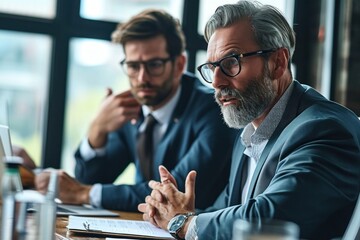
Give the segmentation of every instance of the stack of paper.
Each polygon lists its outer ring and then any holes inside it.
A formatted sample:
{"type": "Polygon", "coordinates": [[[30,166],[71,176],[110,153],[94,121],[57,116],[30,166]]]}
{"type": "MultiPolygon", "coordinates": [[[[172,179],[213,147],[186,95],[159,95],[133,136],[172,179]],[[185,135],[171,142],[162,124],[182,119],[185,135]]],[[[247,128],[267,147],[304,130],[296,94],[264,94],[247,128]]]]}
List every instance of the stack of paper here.
{"type": "Polygon", "coordinates": [[[162,229],[158,228],[154,226],[148,222],[144,221],[127,220],[117,219],[111,219],[101,218],[87,217],[69,216],[69,220],[67,228],[71,231],[76,232],[86,233],[93,234],[98,234],[111,236],[134,237],[148,238],[163,239],[173,239],[171,235],[166,231],[162,229]]]}

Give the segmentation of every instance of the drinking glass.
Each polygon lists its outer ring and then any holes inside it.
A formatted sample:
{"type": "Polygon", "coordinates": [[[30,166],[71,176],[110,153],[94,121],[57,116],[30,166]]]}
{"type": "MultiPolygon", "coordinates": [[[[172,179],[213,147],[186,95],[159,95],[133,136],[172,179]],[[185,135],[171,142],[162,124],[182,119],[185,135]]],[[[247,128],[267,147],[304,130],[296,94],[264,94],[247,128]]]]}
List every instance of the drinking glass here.
{"type": "Polygon", "coordinates": [[[232,240],[299,240],[299,228],[294,222],[284,221],[271,219],[263,220],[265,219],[249,220],[238,219],[234,222],[233,229],[233,235],[232,240]]]}

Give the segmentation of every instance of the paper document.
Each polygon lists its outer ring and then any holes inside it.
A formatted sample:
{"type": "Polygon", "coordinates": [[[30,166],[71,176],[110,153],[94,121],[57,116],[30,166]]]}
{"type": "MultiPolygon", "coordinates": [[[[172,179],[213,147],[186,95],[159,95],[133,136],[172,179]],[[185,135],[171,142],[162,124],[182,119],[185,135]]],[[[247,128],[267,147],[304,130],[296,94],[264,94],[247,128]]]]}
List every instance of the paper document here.
{"type": "Polygon", "coordinates": [[[112,236],[126,236],[146,238],[165,239],[173,239],[171,235],[166,231],[162,229],[155,227],[151,223],[144,221],[113,219],[103,218],[87,217],[69,216],[69,219],[67,228],[71,231],[84,233],[105,235],[112,236]]]}

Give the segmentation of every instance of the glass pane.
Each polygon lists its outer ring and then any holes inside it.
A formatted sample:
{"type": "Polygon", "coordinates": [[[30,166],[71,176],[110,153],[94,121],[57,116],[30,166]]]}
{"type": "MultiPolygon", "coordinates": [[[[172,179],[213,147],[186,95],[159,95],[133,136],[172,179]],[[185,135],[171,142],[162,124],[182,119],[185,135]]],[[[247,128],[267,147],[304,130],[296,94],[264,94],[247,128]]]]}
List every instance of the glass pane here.
{"type": "Polygon", "coordinates": [[[32,1],[26,0],[0,0],[0,12],[4,12],[12,14],[24,15],[29,16],[45,18],[55,18],[56,0],[30,0],[32,1]]]}
{"type": "MultiPolygon", "coordinates": [[[[129,88],[129,83],[128,78],[123,72],[119,63],[124,57],[123,51],[121,46],[107,41],[81,38],[75,38],[70,41],[69,75],[65,114],[65,129],[62,156],[62,168],[73,176],[75,162],[74,157],[74,153],[80,142],[86,135],[90,122],[96,114],[103,99],[106,93],[106,88],[112,88],[114,92],[119,92],[129,88]]],[[[133,182],[133,172],[130,177],[125,177],[133,182]]]]}
{"type": "MultiPolygon", "coordinates": [[[[220,1],[214,0],[200,0],[199,16],[198,33],[202,35],[203,35],[204,31],[205,25],[207,21],[215,11],[217,7],[221,5],[228,4],[236,3],[238,1],[236,0],[224,0],[220,1]]],[[[292,23],[293,9],[293,4],[294,0],[287,0],[289,1],[281,0],[257,0],[263,4],[267,4],[272,5],[276,7],[284,13],[290,23],[292,23]]]]}
{"type": "Polygon", "coordinates": [[[1,124],[7,124],[10,126],[13,144],[19,145],[25,148],[39,167],[41,160],[41,151],[44,120],[44,107],[47,100],[48,79],[50,66],[50,54],[52,42],[50,37],[45,35],[22,33],[10,31],[0,31],[0,94],[1,110],[4,114],[4,103],[7,102],[9,107],[9,114],[8,119],[1,119],[1,124]]]}
{"type": "Polygon", "coordinates": [[[119,22],[123,22],[127,20],[134,15],[143,10],[149,8],[158,8],[163,9],[167,11],[175,17],[181,21],[182,17],[183,5],[183,0],[82,0],[81,3],[80,15],[84,18],[92,19],[97,20],[106,20],[119,22]]]}

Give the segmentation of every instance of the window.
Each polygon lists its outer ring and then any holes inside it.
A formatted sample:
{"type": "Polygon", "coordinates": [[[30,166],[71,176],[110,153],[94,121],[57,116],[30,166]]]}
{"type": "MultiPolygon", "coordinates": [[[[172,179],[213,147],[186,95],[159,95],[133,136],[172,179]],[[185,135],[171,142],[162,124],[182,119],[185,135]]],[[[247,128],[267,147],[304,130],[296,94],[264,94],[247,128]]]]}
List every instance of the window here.
{"type": "Polygon", "coordinates": [[[143,10],[149,8],[158,8],[163,9],[171,13],[175,18],[181,19],[183,6],[183,0],[81,0],[81,6],[80,13],[81,17],[90,19],[99,20],[107,20],[111,21],[122,22],[127,20],[134,15],[143,10]]]}
{"type": "Polygon", "coordinates": [[[121,45],[111,43],[108,41],[91,39],[75,38],[70,40],[69,71],[69,78],[67,90],[65,121],[65,129],[62,154],[62,168],[72,174],[75,162],[73,157],[74,153],[80,142],[86,135],[90,122],[93,118],[98,110],[102,100],[105,96],[107,87],[113,89],[114,93],[122,91],[129,88],[128,77],[123,73],[119,63],[124,57],[121,45]]]}
{"type": "Polygon", "coordinates": [[[0,12],[4,12],[12,14],[24,15],[29,16],[45,18],[54,18],[55,14],[55,7],[56,1],[54,0],[30,0],[32,1],[26,0],[1,0],[0,5],[0,12]]]}
{"type": "Polygon", "coordinates": [[[0,100],[2,113],[6,112],[4,104],[7,103],[8,107],[8,117],[2,116],[0,124],[5,124],[10,126],[12,137],[12,142],[17,145],[25,146],[31,156],[35,159],[37,164],[40,165],[42,140],[44,121],[44,107],[47,100],[48,79],[50,67],[50,62],[51,48],[52,44],[49,36],[43,35],[0,30],[0,100]]]}

